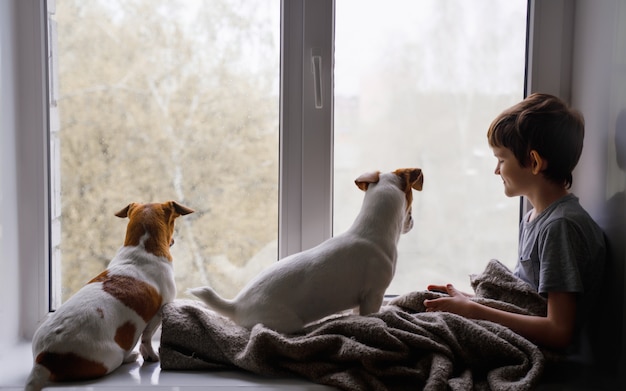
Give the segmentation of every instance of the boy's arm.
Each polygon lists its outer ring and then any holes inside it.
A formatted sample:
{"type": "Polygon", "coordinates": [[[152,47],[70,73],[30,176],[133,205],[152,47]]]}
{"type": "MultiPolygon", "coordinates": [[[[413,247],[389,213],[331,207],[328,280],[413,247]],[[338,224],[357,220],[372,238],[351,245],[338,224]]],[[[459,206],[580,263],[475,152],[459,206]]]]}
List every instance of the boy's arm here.
{"type": "Polygon", "coordinates": [[[559,292],[552,292],[548,294],[546,317],[516,314],[488,307],[470,300],[467,296],[457,290],[451,285],[447,285],[446,289],[450,297],[446,297],[423,301],[427,311],[442,311],[454,313],[472,319],[479,319],[491,321],[502,325],[541,346],[556,349],[566,348],[570,343],[573,336],[576,310],[576,297],[575,293],[559,292]]]}

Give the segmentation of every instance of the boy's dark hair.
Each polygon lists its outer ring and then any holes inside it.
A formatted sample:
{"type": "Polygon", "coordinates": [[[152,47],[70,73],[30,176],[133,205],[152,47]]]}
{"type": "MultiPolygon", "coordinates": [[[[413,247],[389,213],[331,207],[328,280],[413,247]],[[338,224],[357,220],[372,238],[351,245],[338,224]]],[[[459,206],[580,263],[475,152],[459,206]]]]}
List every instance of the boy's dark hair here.
{"type": "Polygon", "coordinates": [[[570,188],[572,183],[572,172],[578,162],[582,151],[584,135],[584,119],[580,112],[570,108],[562,100],[555,96],[541,93],[534,93],[519,103],[506,110],[493,120],[487,132],[487,138],[491,147],[503,147],[511,150],[521,166],[526,168],[530,163],[530,151],[535,150],[547,163],[547,168],[542,172],[549,180],[570,188]]]}

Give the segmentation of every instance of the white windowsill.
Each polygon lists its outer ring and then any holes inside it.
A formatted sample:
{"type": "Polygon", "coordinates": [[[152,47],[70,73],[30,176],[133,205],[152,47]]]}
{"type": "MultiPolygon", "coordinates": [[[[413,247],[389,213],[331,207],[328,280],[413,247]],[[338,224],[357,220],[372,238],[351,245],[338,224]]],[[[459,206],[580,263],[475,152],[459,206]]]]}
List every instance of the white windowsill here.
{"type": "MultiPolygon", "coordinates": [[[[245,388],[259,390],[287,390],[291,391],[302,390],[322,391],[335,389],[329,387],[313,383],[297,378],[266,378],[242,371],[161,371],[159,363],[148,363],[143,366],[140,360],[134,363],[123,365],[111,374],[95,381],[75,383],[55,383],[45,388],[56,390],[87,390],[91,391],[104,390],[108,391],[139,390],[144,389],[182,391],[205,389],[216,390],[230,390],[234,388],[245,388]]],[[[32,360],[30,342],[21,342],[12,348],[0,350],[0,390],[5,391],[23,390],[25,381],[30,371],[32,360]]]]}

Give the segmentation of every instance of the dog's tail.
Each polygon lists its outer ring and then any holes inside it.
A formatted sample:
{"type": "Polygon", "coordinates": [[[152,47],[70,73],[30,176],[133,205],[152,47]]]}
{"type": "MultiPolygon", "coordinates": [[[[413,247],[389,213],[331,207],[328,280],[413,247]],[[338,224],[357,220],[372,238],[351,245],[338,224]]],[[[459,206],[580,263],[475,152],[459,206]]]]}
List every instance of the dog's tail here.
{"type": "Polygon", "coordinates": [[[26,382],[24,389],[26,391],[40,391],[43,387],[49,383],[50,371],[45,367],[39,364],[35,364],[26,382]]]}
{"type": "Polygon", "coordinates": [[[197,297],[214,310],[227,317],[234,319],[236,314],[236,309],[235,305],[233,301],[224,299],[220,296],[212,289],[208,287],[201,287],[197,288],[192,288],[187,290],[187,292],[197,297]]]}

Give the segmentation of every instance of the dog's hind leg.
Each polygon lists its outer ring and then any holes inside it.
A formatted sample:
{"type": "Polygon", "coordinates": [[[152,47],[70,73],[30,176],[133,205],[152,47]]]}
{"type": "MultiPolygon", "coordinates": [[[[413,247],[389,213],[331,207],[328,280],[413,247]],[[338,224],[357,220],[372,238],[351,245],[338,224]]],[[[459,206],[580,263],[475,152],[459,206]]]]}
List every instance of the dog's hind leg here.
{"type": "Polygon", "coordinates": [[[269,328],[281,333],[286,333],[286,334],[298,332],[304,328],[305,324],[301,318],[297,314],[292,311],[288,310],[284,310],[282,311],[272,311],[273,316],[270,318],[263,319],[260,323],[269,328]]]}
{"type": "Polygon", "coordinates": [[[359,314],[363,316],[366,315],[378,312],[382,304],[384,297],[384,292],[372,292],[363,297],[360,303],[359,308],[359,314]]]}

